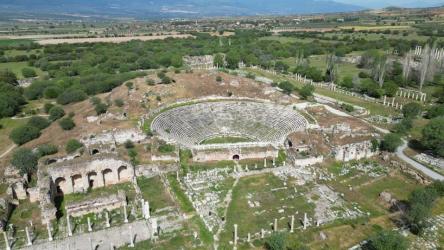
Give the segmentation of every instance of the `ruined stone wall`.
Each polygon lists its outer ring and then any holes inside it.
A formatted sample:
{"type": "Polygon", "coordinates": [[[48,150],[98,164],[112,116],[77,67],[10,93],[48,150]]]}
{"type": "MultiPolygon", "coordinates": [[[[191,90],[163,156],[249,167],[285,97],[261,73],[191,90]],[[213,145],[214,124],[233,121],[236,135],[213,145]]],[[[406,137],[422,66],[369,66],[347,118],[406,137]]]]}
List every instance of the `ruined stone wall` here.
{"type": "Polygon", "coordinates": [[[200,162],[212,161],[233,160],[237,155],[239,160],[246,159],[255,159],[272,158],[276,158],[278,155],[278,149],[274,148],[267,147],[265,148],[255,148],[254,150],[246,148],[231,148],[215,150],[211,151],[212,150],[193,150],[193,161],[200,162]]]}
{"type": "Polygon", "coordinates": [[[131,163],[122,160],[115,155],[109,154],[104,155],[103,154],[79,158],[68,161],[51,164],[47,166],[44,170],[50,178],[53,186],[57,189],[65,194],[76,192],[84,192],[89,188],[94,188],[101,187],[118,183],[130,181],[134,176],[134,169],[131,163]]]}
{"type": "Polygon", "coordinates": [[[106,209],[109,211],[118,208],[123,207],[126,203],[126,196],[123,190],[119,190],[118,194],[112,194],[108,196],[104,197],[100,197],[93,199],[70,203],[65,206],[68,215],[75,217],[85,215],[91,213],[98,213],[106,209]]]}
{"type": "Polygon", "coordinates": [[[370,157],[376,154],[378,152],[373,152],[372,150],[372,146],[371,141],[367,140],[368,141],[365,141],[336,146],[333,150],[333,154],[335,159],[339,161],[343,161],[358,160],[364,158],[370,157]]]}

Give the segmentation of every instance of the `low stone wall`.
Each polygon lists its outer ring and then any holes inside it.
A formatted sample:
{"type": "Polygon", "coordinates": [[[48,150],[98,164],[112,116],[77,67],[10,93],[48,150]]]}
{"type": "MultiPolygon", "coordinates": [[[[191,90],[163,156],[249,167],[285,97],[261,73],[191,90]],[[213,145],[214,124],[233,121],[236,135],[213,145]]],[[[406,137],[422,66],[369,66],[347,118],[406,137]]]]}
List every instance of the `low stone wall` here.
{"type": "Polygon", "coordinates": [[[276,158],[278,155],[278,148],[268,147],[245,148],[237,147],[229,147],[231,148],[226,148],[206,150],[193,150],[193,161],[199,162],[214,161],[218,161],[238,159],[240,160],[245,159],[253,159],[276,158]]]}
{"type": "Polygon", "coordinates": [[[65,207],[68,214],[75,217],[80,216],[91,213],[98,213],[106,209],[110,210],[122,207],[126,204],[126,196],[123,190],[119,190],[117,194],[112,194],[106,197],[100,197],[92,199],[67,204],[65,207]]]}
{"type": "Polygon", "coordinates": [[[322,163],[324,159],[324,157],[322,156],[316,156],[318,157],[313,157],[301,159],[296,159],[294,160],[294,164],[297,166],[304,167],[317,164],[318,163],[322,163]]]}

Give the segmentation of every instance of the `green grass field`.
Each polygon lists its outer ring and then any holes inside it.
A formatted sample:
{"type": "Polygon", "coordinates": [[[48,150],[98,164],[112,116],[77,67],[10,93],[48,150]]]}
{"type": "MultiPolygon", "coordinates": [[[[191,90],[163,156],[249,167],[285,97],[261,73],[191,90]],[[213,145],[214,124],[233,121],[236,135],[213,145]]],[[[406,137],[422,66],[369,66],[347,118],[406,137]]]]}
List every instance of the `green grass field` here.
{"type": "Polygon", "coordinates": [[[5,46],[16,46],[25,45],[29,45],[33,43],[33,41],[28,39],[0,39],[0,47],[5,46]]]}
{"type": "Polygon", "coordinates": [[[153,211],[170,206],[174,206],[174,203],[169,195],[165,189],[160,177],[147,178],[142,176],[137,179],[140,188],[144,199],[150,202],[150,209],[153,211]]]}
{"type": "MultiPolygon", "coordinates": [[[[291,187],[285,188],[282,180],[271,174],[265,174],[256,176],[242,178],[234,189],[231,203],[228,209],[227,220],[224,231],[221,235],[221,246],[228,246],[228,242],[232,239],[234,224],[238,224],[238,234],[240,238],[246,238],[248,233],[254,234],[259,232],[262,228],[266,230],[271,230],[271,225],[275,218],[279,219],[283,217],[288,217],[284,220],[279,220],[277,227],[283,229],[288,228],[289,216],[296,213],[297,210],[302,217],[305,211],[311,216],[313,213],[313,204],[308,203],[305,197],[294,193],[294,189],[291,187]],[[248,204],[248,200],[260,202],[260,207],[251,208],[248,204]],[[284,213],[280,213],[279,208],[286,206],[284,213]],[[291,199],[287,199],[293,195],[295,196],[291,199]],[[252,197],[249,200],[248,196],[252,197]]],[[[303,187],[298,187],[299,192],[303,190],[303,187]]]]}
{"type": "Polygon", "coordinates": [[[42,70],[38,68],[30,66],[29,67],[27,62],[10,62],[8,63],[0,63],[0,70],[7,69],[8,69],[15,73],[19,79],[22,79],[23,77],[22,72],[21,72],[23,68],[31,68],[35,70],[38,76],[42,76],[44,74],[42,70]]]}
{"type": "Polygon", "coordinates": [[[14,144],[9,138],[9,135],[11,131],[15,128],[25,124],[28,120],[29,119],[18,119],[4,118],[0,120],[0,125],[1,123],[2,127],[0,130],[0,142],[1,140],[0,147],[0,154],[7,150],[8,148],[14,144]]]}

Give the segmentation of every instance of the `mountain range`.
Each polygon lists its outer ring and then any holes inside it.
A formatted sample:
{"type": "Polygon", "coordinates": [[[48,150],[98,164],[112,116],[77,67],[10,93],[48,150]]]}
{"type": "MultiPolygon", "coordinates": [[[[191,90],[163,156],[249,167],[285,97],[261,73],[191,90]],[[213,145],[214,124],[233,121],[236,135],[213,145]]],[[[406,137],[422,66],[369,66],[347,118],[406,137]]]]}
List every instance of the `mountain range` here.
{"type": "Polygon", "coordinates": [[[221,0],[0,0],[0,13],[53,14],[58,14],[92,16],[104,16],[146,18],[173,17],[198,17],[221,16],[272,15],[300,14],[319,13],[344,12],[362,10],[360,6],[328,0],[221,0]]]}
{"type": "Polygon", "coordinates": [[[196,18],[200,17],[233,16],[278,15],[323,13],[358,11],[369,8],[393,6],[406,7],[418,7],[437,6],[439,2],[444,0],[393,0],[389,1],[383,0],[372,0],[368,1],[358,0],[0,0],[0,15],[4,18],[31,18],[34,16],[42,16],[77,17],[81,18],[88,17],[119,17],[151,19],[179,17],[196,18]]]}

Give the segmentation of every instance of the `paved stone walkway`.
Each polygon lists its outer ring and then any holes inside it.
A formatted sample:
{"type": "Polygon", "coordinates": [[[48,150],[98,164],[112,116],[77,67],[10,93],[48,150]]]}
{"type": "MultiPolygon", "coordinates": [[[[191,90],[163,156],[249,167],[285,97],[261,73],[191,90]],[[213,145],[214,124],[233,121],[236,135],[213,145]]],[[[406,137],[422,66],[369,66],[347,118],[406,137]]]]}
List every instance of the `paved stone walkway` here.
{"type": "Polygon", "coordinates": [[[403,151],[407,148],[407,141],[403,140],[403,145],[399,147],[396,151],[396,155],[404,161],[430,178],[434,180],[444,180],[444,176],[436,172],[417,162],[413,160],[406,155],[405,155],[403,151]]]}
{"type": "Polygon", "coordinates": [[[116,227],[112,227],[108,229],[84,234],[74,235],[71,237],[38,244],[32,246],[21,248],[28,250],[79,250],[112,249],[124,246],[129,245],[130,241],[130,231],[132,231],[134,242],[137,242],[150,239],[151,237],[151,229],[147,221],[142,220],[126,224],[116,227]]]}

